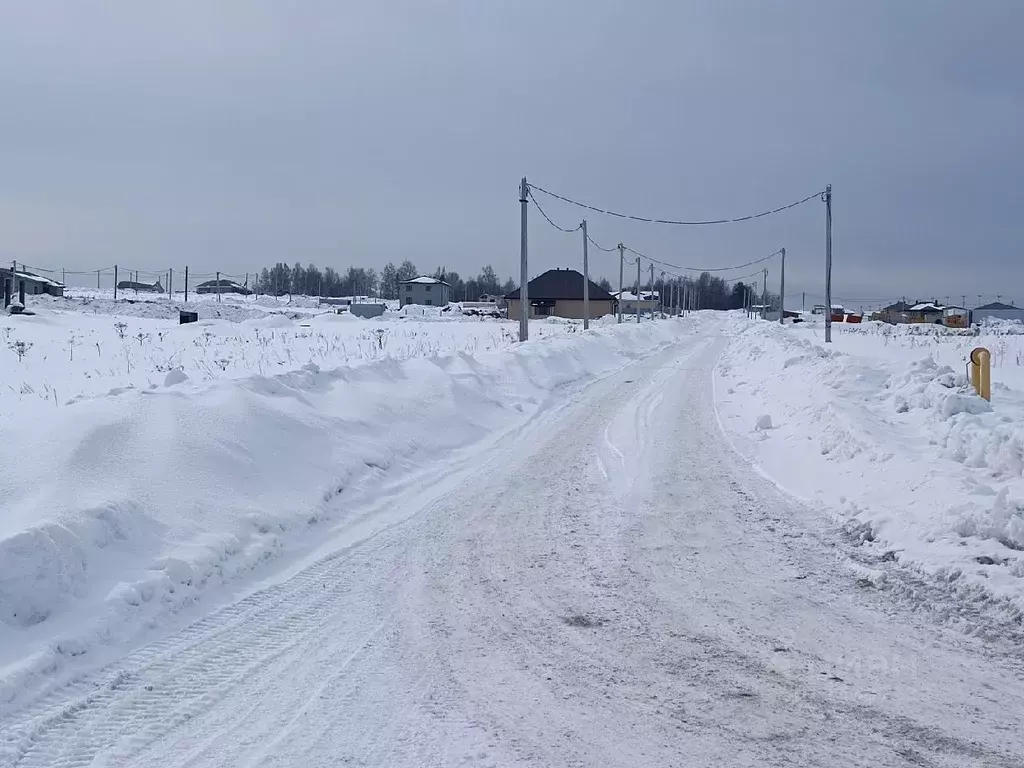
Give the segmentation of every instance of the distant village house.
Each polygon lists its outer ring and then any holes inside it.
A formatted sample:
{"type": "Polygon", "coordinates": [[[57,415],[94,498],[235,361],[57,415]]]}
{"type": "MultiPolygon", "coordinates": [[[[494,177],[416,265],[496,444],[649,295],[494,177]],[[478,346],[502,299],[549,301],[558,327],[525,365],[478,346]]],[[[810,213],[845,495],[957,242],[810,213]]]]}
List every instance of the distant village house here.
{"type": "Polygon", "coordinates": [[[212,280],[201,283],[195,287],[196,294],[227,294],[232,293],[244,295],[248,295],[252,292],[244,286],[234,281],[223,278],[219,280],[219,289],[217,280],[212,280]]]}
{"type": "Polygon", "coordinates": [[[633,292],[627,291],[622,291],[621,294],[613,294],[617,301],[621,303],[621,310],[624,315],[636,315],[638,308],[641,313],[650,313],[656,311],[659,305],[659,295],[658,291],[645,291],[641,290],[639,295],[633,292]]]}
{"type": "Polygon", "coordinates": [[[399,306],[418,305],[447,307],[450,299],[450,285],[446,282],[429,276],[419,276],[411,279],[399,281],[399,306]]]}
{"type": "Polygon", "coordinates": [[[981,323],[987,320],[1006,320],[1024,322],[1024,309],[1015,307],[1011,304],[1006,304],[998,301],[977,307],[972,313],[972,321],[975,323],[981,323]]]}
{"type": "Polygon", "coordinates": [[[164,289],[159,281],[151,284],[128,280],[124,280],[117,283],[117,290],[132,290],[136,292],[163,293],[164,289]]]}
{"type": "MultiPolygon", "coordinates": [[[[64,295],[65,286],[61,282],[19,268],[14,274],[15,278],[10,287],[12,296],[17,296],[23,281],[26,295],[47,295],[59,297],[64,295]]],[[[0,268],[0,290],[6,281],[11,281],[12,267],[6,268],[0,268]]]]}
{"type": "MultiPolygon", "coordinates": [[[[574,269],[551,269],[528,282],[528,318],[555,316],[580,320],[584,315],[584,290],[583,275],[574,269]]],[[[592,319],[615,313],[617,304],[616,298],[592,281],[589,281],[589,314],[592,319]]],[[[521,310],[520,289],[505,296],[508,306],[508,319],[519,319],[521,310]]]]}

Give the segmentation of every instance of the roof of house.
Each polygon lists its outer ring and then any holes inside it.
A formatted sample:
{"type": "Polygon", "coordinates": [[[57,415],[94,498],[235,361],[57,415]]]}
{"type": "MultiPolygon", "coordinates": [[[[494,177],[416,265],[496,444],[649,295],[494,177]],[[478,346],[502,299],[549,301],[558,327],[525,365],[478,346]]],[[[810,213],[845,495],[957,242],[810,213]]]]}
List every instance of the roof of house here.
{"type": "Polygon", "coordinates": [[[936,311],[940,312],[943,311],[944,307],[930,302],[923,302],[915,305],[909,308],[912,311],[921,312],[936,311]]]}
{"type": "MultiPolygon", "coordinates": [[[[541,300],[583,300],[583,275],[574,269],[551,269],[528,282],[528,296],[530,301],[541,300]]],[[[615,297],[592,281],[589,281],[589,301],[614,301],[615,297]]],[[[521,292],[517,289],[506,295],[506,299],[518,300],[521,292]]]]}
{"type": "Polygon", "coordinates": [[[992,303],[977,307],[976,310],[1022,310],[1020,308],[1000,302],[992,302],[992,303]]]}
{"type": "Polygon", "coordinates": [[[406,280],[400,280],[398,284],[433,284],[450,285],[446,282],[439,279],[427,276],[420,276],[406,280]]]}
{"type": "MultiPolygon", "coordinates": [[[[64,284],[53,279],[23,270],[18,270],[15,274],[15,279],[22,279],[53,286],[60,287],[64,287],[64,284]]],[[[0,267],[0,274],[11,276],[11,270],[9,267],[5,269],[0,267]]]]}
{"type": "Polygon", "coordinates": [[[894,303],[885,307],[883,311],[897,312],[901,312],[906,311],[910,309],[912,305],[905,301],[900,300],[894,303]]]}
{"type": "Polygon", "coordinates": [[[128,280],[124,280],[117,283],[117,289],[149,290],[162,289],[159,281],[151,284],[128,280]]]}
{"type": "MultiPolygon", "coordinates": [[[[242,285],[229,279],[221,278],[219,282],[221,287],[234,287],[243,288],[242,285]]],[[[217,279],[206,281],[197,285],[196,287],[216,287],[218,283],[217,279]]]]}
{"type": "MultiPolygon", "coordinates": [[[[637,301],[637,295],[629,291],[624,291],[620,294],[616,293],[611,295],[625,302],[633,301],[637,301]]],[[[657,301],[659,297],[659,293],[656,291],[641,291],[640,296],[640,301],[657,301]]]]}

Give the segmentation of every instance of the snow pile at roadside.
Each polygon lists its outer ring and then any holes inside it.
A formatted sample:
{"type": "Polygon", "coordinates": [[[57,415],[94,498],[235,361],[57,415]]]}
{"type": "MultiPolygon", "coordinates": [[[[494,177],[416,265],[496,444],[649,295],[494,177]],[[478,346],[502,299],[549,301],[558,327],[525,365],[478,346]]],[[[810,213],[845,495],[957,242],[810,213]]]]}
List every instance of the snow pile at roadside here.
{"type": "MultiPolygon", "coordinates": [[[[873,337],[874,348],[859,343],[856,356],[842,352],[846,338],[841,337],[828,349],[804,328],[730,319],[732,340],[716,368],[716,398],[723,427],[738,449],[782,487],[825,511],[837,513],[848,530],[881,558],[900,560],[947,580],[974,588],[981,586],[991,595],[1024,600],[1024,391],[999,383],[1000,371],[996,369],[993,405],[979,398],[968,385],[962,361],[953,361],[944,346],[929,354],[919,348],[895,349],[880,336],[873,337]],[[761,415],[770,417],[771,428],[757,427],[761,415]],[[935,361],[940,355],[956,366],[935,361]]],[[[1017,371],[1006,370],[1005,379],[1016,384],[1017,371]]]]}
{"type": "Polygon", "coordinates": [[[16,411],[6,422],[0,453],[0,495],[5,501],[0,520],[0,702],[16,697],[29,676],[60,669],[63,660],[131,637],[280,553],[328,541],[333,530],[352,522],[390,483],[484,441],[498,440],[573,387],[665,346],[680,332],[677,323],[645,323],[541,339],[503,351],[380,360],[365,365],[324,370],[311,363],[287,373],[197,384],[179,376],[166,378],[167,385],[145,390],[122,389],[60,409],[16,411]]]}

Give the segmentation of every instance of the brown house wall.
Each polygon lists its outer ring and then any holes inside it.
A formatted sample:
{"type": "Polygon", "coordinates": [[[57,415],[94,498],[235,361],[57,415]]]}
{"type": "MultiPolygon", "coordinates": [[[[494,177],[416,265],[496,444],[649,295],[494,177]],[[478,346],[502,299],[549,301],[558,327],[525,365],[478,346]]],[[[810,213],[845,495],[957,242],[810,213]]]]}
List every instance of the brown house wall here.
{"type": "MultiPolygon", "coordinates": [[[[570,319],[583,319],[584,302],[580,300],[561,300],[555,302],[555,306],[551,310],[551,315],[570,319]]],[[[590,314],[592,320],[614,312],[614,302],[607,300],[590,300],[590,314]]],[[[517,321],[520,317],[520,299],[511,299],[508,303],[508,318],[517,321]]],[[[534,312],[530,314],[531,319],[536,317],[535,307],[534,312]]]]}

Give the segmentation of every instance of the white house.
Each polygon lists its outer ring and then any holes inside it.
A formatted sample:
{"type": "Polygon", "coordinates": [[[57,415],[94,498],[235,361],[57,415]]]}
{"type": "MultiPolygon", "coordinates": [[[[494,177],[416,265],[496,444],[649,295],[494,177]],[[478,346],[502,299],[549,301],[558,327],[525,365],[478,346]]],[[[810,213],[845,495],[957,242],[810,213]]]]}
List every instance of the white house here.
{"type": "Polygon", "coordinates": [[[620,304],[623,314],[635,315],[637,311],[638,305],[641,313],[647,313],[655,311],[659,309],[659,295],[658,291],[640,291],[639,297],[636,293],[624,290],[620,293],[612,294],[620,304]]]}

